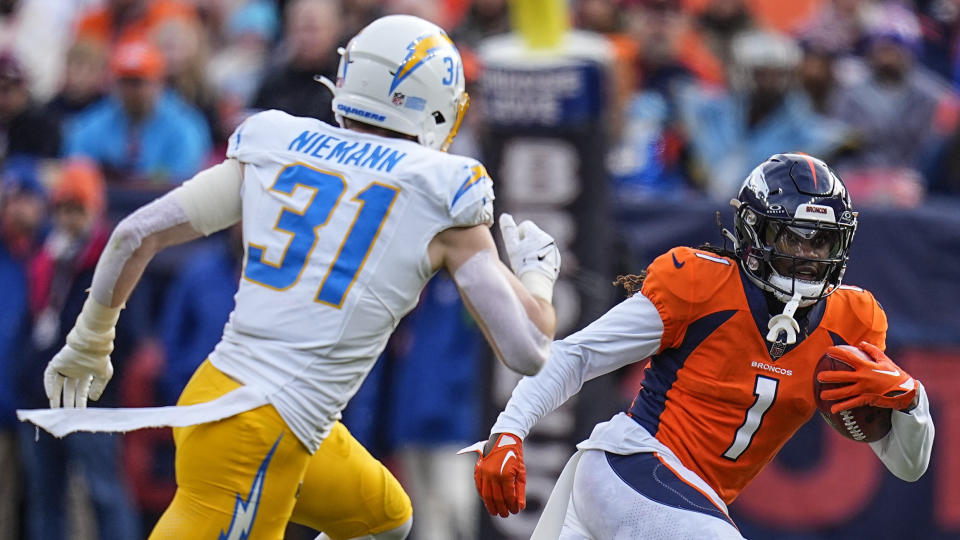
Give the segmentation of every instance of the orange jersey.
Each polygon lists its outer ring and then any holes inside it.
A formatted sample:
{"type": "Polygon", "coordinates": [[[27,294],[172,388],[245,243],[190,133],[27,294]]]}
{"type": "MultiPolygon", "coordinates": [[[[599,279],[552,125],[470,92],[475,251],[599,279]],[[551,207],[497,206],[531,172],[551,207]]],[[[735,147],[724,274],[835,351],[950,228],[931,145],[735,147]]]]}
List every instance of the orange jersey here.
{"type": "Polygon", "coordinates": [[[736,260],[681,246],[661,256],[651,264],[641,292],[654,304],[664,324],[661,346],[644,373],[641,388],[628,414],[674,453],[683,464],[707,482],[728,505],[816,410],[813,389],[813,370],[829,345],[867,341],[884,349],[887,324],[885,314],[870,293],[858,288],[845,286],[796,317],[802,328],[794,345],[773,345],[765,340],[770,315],[764,293],[741,272],[736,260]]]}

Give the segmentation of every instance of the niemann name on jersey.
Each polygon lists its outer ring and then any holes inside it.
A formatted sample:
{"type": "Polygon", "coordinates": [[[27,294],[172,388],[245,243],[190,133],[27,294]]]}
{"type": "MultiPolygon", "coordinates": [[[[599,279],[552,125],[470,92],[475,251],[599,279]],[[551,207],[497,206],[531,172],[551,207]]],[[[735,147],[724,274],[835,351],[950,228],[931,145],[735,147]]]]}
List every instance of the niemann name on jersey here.
{"type": "Polygon", "coordinates": [[[347,165],[353,165],[369,168],[373,170],[390,172],[395,165],[407,155],[388,146],[366,142],[362,143],[355,141],[343,140],[332,135],[306,130],[289,142],[288,149],[306,154],[314,157],[347,165]]]}

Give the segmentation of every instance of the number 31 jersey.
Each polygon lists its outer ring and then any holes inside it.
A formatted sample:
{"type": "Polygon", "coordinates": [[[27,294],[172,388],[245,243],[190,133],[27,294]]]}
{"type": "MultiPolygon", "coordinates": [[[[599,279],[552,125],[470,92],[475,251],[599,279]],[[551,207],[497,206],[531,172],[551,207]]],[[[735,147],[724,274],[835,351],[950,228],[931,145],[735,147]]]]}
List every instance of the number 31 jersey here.
{"type": "Polygon", "coordinates": [[[278,111],[265,111],[249,118],[231,135],[227,155],[243,164],[242,205],[244,265],[233,313],[210,360],[219,369],[243,383],[260,388],[303,443],[314,451],[373,365],[400,319],[416,305],[420,292],[433,273],[426,248],[436,234],[448,228],[492,224],[492,182],[478,161],[435,151],[408,140],[387,138],[329,126],[315,119],[294,117],[278,111]]]}

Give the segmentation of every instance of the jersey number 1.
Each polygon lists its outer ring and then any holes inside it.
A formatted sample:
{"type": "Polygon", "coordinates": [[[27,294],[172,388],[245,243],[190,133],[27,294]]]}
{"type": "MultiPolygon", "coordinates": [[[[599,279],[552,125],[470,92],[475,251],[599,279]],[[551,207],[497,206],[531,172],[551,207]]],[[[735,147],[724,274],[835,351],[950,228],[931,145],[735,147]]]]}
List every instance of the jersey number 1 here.
{"type": "MultiPolygon", "coordinates": [[[[320,229],[327,224],[346,189],[346,182],[339,174],[315,169],[303,164],[292,164],[281,170],[270,189],[290,196],[298,186],[314,192],[302,211],[285,206],[278,216],[274,229],[291,236],[278,263],[272,263],[264,258],[265,247],[249,242],[248,257],[244,276],[251,281],[276,290],[285,290],[297,283],[316,244],[320,229]]],[[[335,307],[340,306],[362,267],[399,192],[398,188],[372,181],[351,200],[359,202],[361,206],[318,290],[314,300],[335,307]]]]}
{"type": "Polygon", "coordinates": [[[772,405],[775,399],[779,380],[757,374],[754,389],[755,400],[752,406],[747,410],[743,423],[736,432],[733,442],[722,456],[735,462],[749,446],[756,432],[760,427],[763,417],[772,405]]]}

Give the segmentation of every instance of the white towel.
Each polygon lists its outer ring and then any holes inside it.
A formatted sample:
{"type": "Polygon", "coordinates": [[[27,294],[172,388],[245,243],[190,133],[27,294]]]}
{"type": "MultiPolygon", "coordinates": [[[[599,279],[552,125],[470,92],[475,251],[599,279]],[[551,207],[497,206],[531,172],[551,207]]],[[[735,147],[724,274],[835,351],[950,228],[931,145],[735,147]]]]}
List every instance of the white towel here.
{"type": "Polygon", "coordinates": [[[536,527],[530,540],[555,540],[560,536],[572,490],[577,465],[585,450],[577,450],[568,461],[561,473],[542,512],[536,527]]]}
{"type": "Polygon", "coordinates": [[[251,386],[243,386],[209,402],[186,406],[177,406],[134,408],[67,408],[24,410],[17,410],[18,420],[32,422],[58,438],[77,431],[98,432],[126,432],[144,428],[163,427],[181,427],[211,422],[231,417],[267,404],[266,395],[251,386]]]}

